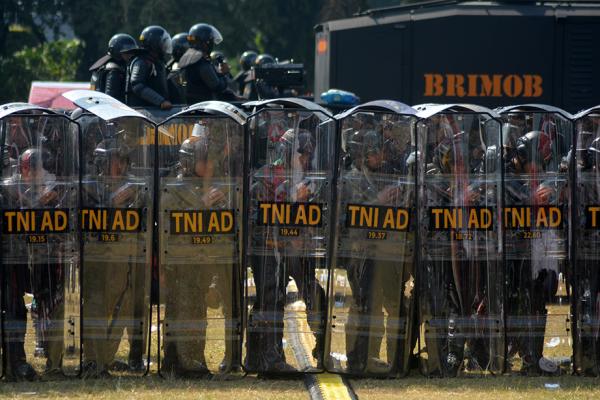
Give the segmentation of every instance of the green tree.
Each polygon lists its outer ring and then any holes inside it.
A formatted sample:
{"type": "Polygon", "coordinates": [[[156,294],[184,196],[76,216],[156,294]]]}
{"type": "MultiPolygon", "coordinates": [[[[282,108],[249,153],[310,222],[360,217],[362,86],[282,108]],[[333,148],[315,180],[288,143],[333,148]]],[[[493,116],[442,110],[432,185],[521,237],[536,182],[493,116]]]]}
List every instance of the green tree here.
{"type": "Polygon", "coordinates": [[[79,40],[73,40],[61,40],[44,43],[34,47],[26,47],[14,53],[12,57],[0,58],[0,79],[3,83],[3,90],[0,95],[0,103],[15,101],[25,101],[28,97],[31,81],[36,80],[61,81],[75,81],[75,72],[81,56],[82,44],[79,40]]]}
{"type": "MultiPolygon", "coordinates": [[[[217,48],[227,55],[234,70],[240,53],[248,49],[269,53],[281,60],[292,59],[305,64],[309,80],[307,88],[311,87],[314,62],[314,25],[325,20],[349,17],[356,12],[371,7],[374,0],[224,0],[217,2],[210,0],[108,0],[100,1],[64,0],[0,0],[0,14],[4,20],[0,27],[0,78],[12,81],[11,97],[17,94],[21,100],[32,79],[73,79],[86,81],[90,78],[89,66],[106,52],[107,43],[111,36],[122,31],[137,38],[144,27],[152,24],[161,25],[173,35],[180,32],[187,32],[194,23],[203,22],[215,25],[224,36],[224,42],[217,48]],[[11,60],[12,54],[22,49],[32,49],[39,45],[45,46],[48,32],[58,33],[62,25],[68,25],[83,44],[76,53],[70,53],[71,49],[65,49],[64,57],[78,57],[64,61],[69,69],[64,76],[55,78],[56,74],[43,70],[42,65],[35,65],[38,54],[32,50],[22,54],[20,60],[11,60]],[[27,73],[18,69],[27,64],[27,73]],[[30,56],[34,58],[28,61],[23,60],[30,56]]],[[[53,57],[57,52],[53,52],[47,57],[53,57]]],[[[4,100],[9,95],[5,89],[4,100]]],[[[60,64],[57,59],[51,65],[60,64]]]]}

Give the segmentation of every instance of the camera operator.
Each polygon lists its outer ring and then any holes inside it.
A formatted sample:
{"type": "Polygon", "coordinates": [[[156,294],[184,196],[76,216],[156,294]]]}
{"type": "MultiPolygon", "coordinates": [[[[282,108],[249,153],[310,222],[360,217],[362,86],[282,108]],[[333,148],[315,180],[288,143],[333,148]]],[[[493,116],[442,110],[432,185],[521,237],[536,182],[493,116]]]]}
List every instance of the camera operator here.
{"type": "Polygon", "coordinates": [[[233,78],[237,88],[237,93],[241,96],[243,95],[245,88],[248,84],[247,79],[251,73],[251,69],[254,65],[258,54],[251,50],[246,50],[240,57],[239,62],[241,69],[239,73],[233,78]]]}
{"type": "MultiPolygon", "coordinates": [[[[280,97],[277,87],[273,86],[262,80],[256,78],[254,69],[247,77],[245,82],[246,84],[244,88],[243,97],[249,100],[266,99],[280,97]]],[[[268,54],[261,54],[256,58],[254,68],[258,68],[278,64],[274,57],[268,54]]]]}
{"type": "Polygon", "coordinates": [[[237,88],[230,70],[230,66],[223,52],[219,51],[212,51],[210,55],[213,64],[217,71],[220,71],[223,76],[227,79],[227,85],[229,90],[227,90],[223,93],[217,95],[217,100],[228,101],[234,101],[239,99],[235,94],[237,88]]]}

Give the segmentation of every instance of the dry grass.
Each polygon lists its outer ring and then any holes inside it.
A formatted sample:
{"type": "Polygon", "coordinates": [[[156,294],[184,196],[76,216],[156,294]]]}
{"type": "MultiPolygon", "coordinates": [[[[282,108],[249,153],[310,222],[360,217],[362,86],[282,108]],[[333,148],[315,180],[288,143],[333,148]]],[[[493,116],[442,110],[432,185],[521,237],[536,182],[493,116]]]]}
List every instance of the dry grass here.
{"type": "MultiPolygon", "coordinates": [[[[156,375],[156,331],[152,331],[152,374],[147,377],[116,376],[107,380],[80,380],[76,379],[47,382],[23,383],[0,382],[0,398],[38,398],[57,399],[68,398],[117,400],[132,399],[207,399],[230,400],[257,399],[309,399],[303,380],[261,380],[253,376],[237,376],[230,380],[189,380],[163,379],[156,375]]],[[[390,380],[379,380],[367,379],[350,381],[360,399],[428,399],[433,398],[458,400],[497,399],[575,399],[600,398],[600,380],[573,376],[545,377],[489,376],[481,378],[427,379],[414,372],[409,378],[390,380]],[[558,385],[546,388],[545,384],[558,385]]],[[[545,346],[544,356],[561,358],[570,355],[570,344],[565,330],[567,305],[548,305],[549,316],[546,328],[546,339],[560,338],[559,344],[552,347],[545,346]]],[[[209,364],[215,369],[224,352],[222,340],[210,340],[224,336],[221,310],[209,310],[209,315],[216,319],[209,322],[209,342],[206,353],[209,364]]],[[[293,326],[301,332],[301,343],[309,353],[314,345],[314,338],[306,322],[306,312],[301,301],[290,306],[291,315],[284,321],[288,330],[293,326]]],[[[29,354],[33,353],[33,330],[28,317],[27,348],[29,354]]],[[[117,357],[126,361],[128,352],[125,336],[117,357]]],[[[295,364],[291,343],[287,343],[286,356],[291,363],[295,364]]],[[[29,358],[39,371],[43,369],[42,359],[29,358]]],[[[341,352],[345,350],[343,333],[337,333],[341,352]]],[[[157,326],[156,313],[151,324],[157,326]]],[[[381,350],[385,355],[385,340],[381,350]]]]}
{"type": "MultiPolygon", "coordinates": [[[[216,399],[220,400],[267,399],[308,399],[308,394],[301,380],[260,380],[251,375],[240,380],[227,381],[167,380],[154,375],[140,378],[115,378],[107,380],[74,380],[28,383],[1,383],[0,388],[0,398],[30,398],[58,399],[67,398],[121,400],[128,399],[216,399]]],[[[368,379],[350,381],[360,399],[450,399],[454,400],[529,399],[588,399],[600,397],[600,383],[599,379],[565,376],[556,378],[542,377],[531,378],[502,376],[502,377],[442,379],[429,379],[417,376],[402,379],[390,380],[378,380],[368,379]],[[556,389],[546,388],[545,383],[561,385],[556,389]]]]}
{"type": "Polygon", "coordinates": [[[272,381],[260,380],[253,377],[247,377],[242,380],[232,381],[172,380],[167,380],[154,376],[135,378],[116,378],[105,380],[74,380],[47,382],[23,383],[1,383],[0,388],[0,397],[9,399],[14,398],[36,398],[59,399],[66,398],[115,400],[136,399],[213,399],[226,400],[233,399],[237,400],[250,399],[307,399],[307,392],[302,381],[298,380],[292,381],[272,381]]]}
{"type": "Polygon", "coordinates": [[[351,382],[357,394],[360,399],[400,399],[404,400],[419,399],[483,400],[500,399],[526,399],[530,400],[545,399],[588,399],[600,397],[600,383],[597,379],[568,376],[558,377],[503,377],[440,379],[428,379],[420,377],[412,377],[396,380],[355,380],[351,382]],[[559,388],[546,388],[545,384],[558,384],[559,388]]]}

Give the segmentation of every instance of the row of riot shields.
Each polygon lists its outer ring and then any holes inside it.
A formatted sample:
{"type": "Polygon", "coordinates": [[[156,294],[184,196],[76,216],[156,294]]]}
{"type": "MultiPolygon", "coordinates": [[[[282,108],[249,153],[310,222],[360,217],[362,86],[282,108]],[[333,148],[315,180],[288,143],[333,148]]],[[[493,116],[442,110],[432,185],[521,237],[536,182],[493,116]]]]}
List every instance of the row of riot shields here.
{"type": "Polygon", "coordinates": [[[252,117],[227,103],[209,102],[189,107],[159,124],[107,96],[95,92],[73,91],[64,95],[79,107],[69,116],[27,104],[8,104],[0,112],[0,128],[3,158],[0,205],[2,230],[2,374],[16,380],[50,379],[67,376],[100,377],[146,374],[153,363],[164,376],[196,377],[241,371],[268,373],[291,373],[322,370],[327,308],[329,210],[333,209],[331,183],[336,123],[325,110],[312,103],[296,99],[252,104],[252,117]],[[158,352],[152,350],[152,343],[158,343],[158,352]]]}
{"type": "Polygon", "coordinates": [[[328,371],[356,376],[395,377],[417,367],[427,376],[490,375],[511,372],[533,375],[574,371],[591,376],[599,374],[599,260],[596,240],[600,209],[595,161],[600,160],[600,111],[594,109],[572,116],[559,109],[537,105],[516,106],[494,111],[473,105],[424,105],[413,108],[394,101],[374,101],[334,116],[316,104],[299,99],[277,99],[245,104],[247,112],[223,102],[205,102],[190,107],[158,123],[98,92],[76,91],[64,95],[81,108],[69,115],[16,102],[0,108],[1,180],[0,190],[2,345],[2,375],[16,379],[141,375],[156,369],[164,376],[197,377],[245,372],[273,375],[328,371]]]}
{"type": "Polygon", "coordinates": [[[573,117],[559,109],[536,105],[510,107],[494,111],[471,105],[420,105],[413,109],[393,102],[369,102],[336,117],[339,121],[336,185],[335,232],[332,244],[329,321],[325,365],[328,370],[360,376],[395,376],[404,374],[417,364],[426,376],[489,375],[511,372],[528,375],[557,374],[574,369],[579,372],[597,374],[597,363],[593,345],[597,339],[596,298],[591,261],[581,262],[582,255],[591,260],[593,244],[586,244],[587,252],[577,249],[590,234],[595,220],[595,203],[580,198],[582,189],[589,198],[594,177],[583,178],[581,157],[584,152],[591,172],[595,161],[595,131],[585,112],[576,118],[577,130],[573,130],[573,117]]]}

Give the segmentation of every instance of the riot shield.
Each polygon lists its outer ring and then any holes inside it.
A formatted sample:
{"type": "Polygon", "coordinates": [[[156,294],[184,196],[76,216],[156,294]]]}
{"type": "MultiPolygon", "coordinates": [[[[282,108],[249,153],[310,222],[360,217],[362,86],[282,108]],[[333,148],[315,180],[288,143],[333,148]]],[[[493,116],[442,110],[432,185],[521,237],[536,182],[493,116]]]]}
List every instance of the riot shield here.
{"type": "Polygon", "coordinates": [[[517,106],[500,109],[503,125],[503,166],[504,170],[502,222],[504,227],[505,271],[506,290],[505,297],[507,360],[507,371],[526,375],[557,374],[570,370],[572,352],[571,347],[570,276],[567,263],[570,192],[567,186],[571,160],[568,154],[572,145],[572,124],[568,113],[552,107],[534,105],[530,106],[517,106]]]}
{"type": "Polygon", "coordinates": [[[330,210],[332,159],[335,122],[325,111],[313,103],[296,99],[280,99],[258,103],[255,112],[249,119],[248,181],[244,183],[247,199],[245,228],[246,262],[244,269],[245,290],[243,298],[245,341],[245,356],[243,365],[246,371],[268,374],[283,374],[322,370],[325,319],[327,304],[327,242],[329,235],[328,219],[330,210]]]}
{"type": "Polygon", "coordinates": [[[600,373],[599,331],[600,323],[600,236],[598,230],[597,213],[600,208],[600,116],[596,107],[575,116],[575,152],[570,154],[576,158],[571,166],[574,170],[576,183],[574,186],[571,224],[573,229],[572,234],[574,245],[572,249],[572,275],[575,322],[573,335],[574,359],[574,371],[578,374],[597,377],[600,373]]]}
{"type": "Polygon", "coordinates": [[[80,325],[79,242],[77,224],[78,194],[78,128],[68,117],[33,106],[12,104],[0,109],[0,142],[2,155],[0,192],[1,226],[2,297],[5,375],[10,379],[19,380],[49,379],[75,375],[79,372],[80,356],[80,325]]]}
{"type": "Polygon", "coordinates": [[[423,158],[419,165],[419,204],[420,252],[419,271],[420,344],[421,369],[424,375],[450,377],[469,374],[501,373],[504,367],[503,281],[500,233],[500,226],[497,220],[501,195],[501,169],[500,124],[492,111],[481,107],[465,105],[415,106],[422,118],[418,126],[418,137],[423,158]]]}
{"type": "Polygon", "coordinates": [[[159,210],[160,250],[159,254],[160,312],[162,339],[160,373],[185,377],[224,373],[240,369],[240,354],[241,324],[240,311],[241,285],[241,255],[242,183],[244,156],[244,135],[245,113],[227,103],[208,102],[195,105],[190,109],[174,116],[158,127],[159,147],[159,210]]]}
{"type": "Polygon", "coordinates": [[[337,193],[331,281],[326,366],[329,371],[361,376],[391,377],[407,373],[410,359],[415,344],[412,339],[415,298],[415,231],[416,165],[418,157],[415,138],[416,111],[400,103],[379,101],[362,105],[338,116],[341,135],[337,163],[337,193]]]}
{"type": "Polygon", "coordinates": [[[147,371],[149,322],[153,216],[155,126],[138,113],[122,104],[95,92],[88,95],[84,90],[64,95],[85,110],[76,120],[82,129],[81,162],[81,182],[82,201],[80,216],[82,232],[83,358],[82,377],[103,377],[113,375],[142,374],[147,371]]]}

